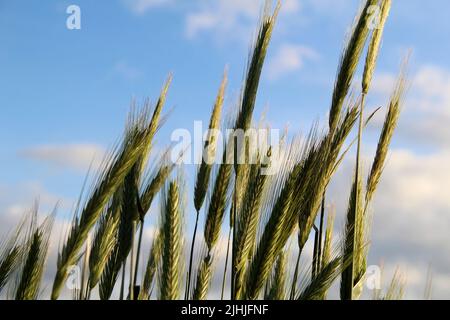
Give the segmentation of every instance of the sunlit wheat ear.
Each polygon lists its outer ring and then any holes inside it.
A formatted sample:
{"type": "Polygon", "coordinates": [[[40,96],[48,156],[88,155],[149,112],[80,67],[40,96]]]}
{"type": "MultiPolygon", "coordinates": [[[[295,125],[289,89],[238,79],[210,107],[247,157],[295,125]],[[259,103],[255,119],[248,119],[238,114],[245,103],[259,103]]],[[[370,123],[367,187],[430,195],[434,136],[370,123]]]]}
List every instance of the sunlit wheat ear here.
{"type": "Polygon", "coordinates": [[[182,231],[182,214],[181,209],[179,184],[174,181],[169,183],[167,189],[163,195],[161,214],[161,238],[162,248],[161,263],[159,275],[159,298],[162,300],[174,300],[179,299],[180,293],[182,276],[181,271],[182,254],[183,250],[182,231]]]}
{"type": "Polygon", "coordinates": [[[152,287],[157,270],[160,262],[161,254],[162,243],[161,242],[162,238],[159,232],[153,236],[154,237],[150,252],[147,263],[144,276],[141,287],[138,297],[138,300],[148,300],[151,295],[152,287]]]}
{"type": "Polygon", "coordinates": [[[25,250],[23,258],[23,264],[20,269],[15,290],[15,300],[34,300],[38,298],[40,291],[42,277],[44,273],[46,262],[51,232],[53,225],[56,210],[43,221],[41,225],[37,226],[37,216],[38,206],[34,210],[28,237],[25,244],[25,250]]]}
{"type": "Polygon", "coordinates": [[[197,178],[194,190],[194,206],[196,210],[196,217],[194,230],[191,242],[191,247],[189,260],[188,275],[186,282],[185,299],[189,298],[192,273],[192,267],[195,244],[200,210],[204,202],[208,190],[212,167],[212,164],[216,156],[217,134],[217,130],[219,129],[225,90],[227,82],[227,71],[226,69],[219,90],[211,116],[209,126],[209,133],[205,142],[202,154],[201,164],[197,172],[197,178]]]}
{"type": "Polygon", "coordinates": [[[213,257],[209,254],[205,252],[204,257],[200,262],[200,264],[198,267],[195,284],[193,291],[192,300],[206,300],[207,296],[211,282],[212,275],[213,269],[212,271],[213,257]]]}
{"type": "Polygon", "coordinates": [[[125,177],[145,150],[148,137],[148,132],[134,132],[125,139],[121,146],[111,157],[108,163],[101,172],[90,196],[87,200],[80,214],[76,214],[66,241],[59,255],[57,263],[57,272],[54,280],[51,298],[57,299],[64,283],[67,277],[67,272],[70,267],[76,263],[80,250],[84,243],[90,231],[97,221],[109,200],[122,183],[125,177]]]}
{"type": "Polygon", "coordinates": [[[299,177],[303,169],[303,159],[297,154],[307,154],[308,146],[305,151],[299,152],[299,145],[293,142],[283,162],[285,162],[283,168],[288,173],[280,173],[281,180],[275,183],[277,185],[269,199],[270,204],[267,207],[268,213],[264,214],[265,225],[263,222],[260,236],[246,274],[243,296],[247,299],[257,299],[263,287],[269,276],[278,254],[282,249],[293,231],[296,220],[296,215],[294,206],[294,202],[303,200],[300,188],[299,177]],[[291,166],[291,162],[296,164],[291,166]],[[302,159],[299,162],[298,158],[302,159]]]}
{"type": "Polygon", "coordinates": [[[323,194],[335,170],[343,144],[354,126],[358,118],[358,105],[357,103],[347,108],[346,112],[342,115],[335,130],[330,132],[319,142],[317,147],[310,150],[309,154],[304,163],[307,167],[303,169],[302,178],[306,183],[304,187],[305,201],[297,201],[295,210],[298,215],[298,229],[300,230],[299,243],[300,247],[304,246],[308,238],[312,228],[322,201],[323,194]]]}
{"type": "MultiPolygon", "coordinates": [[[[136,225],[139,220],[142,231],[146,210],[143,207],[140,213],[139,202],[140,192],[139,188],[141,184],[143,171],[149,155],[150,150],[152,146],[154,136],[160,124],[160,117],[166,98],[167,94],[172,78],[170,75],[163,88],[150,120],[149,117],[149,112],[146,108],[135,116],[135,119],[131,119],[129,132],[137,131],[140,132],[145,132],[148,137],[145,143],[144,150],[141,156],[126,176],[124,181],[121,214],[121,218],[119,228],[119,237],[121,240],[119,248],[119,258],[122,265],[129,254],[130,250],[134,248],[134,242],[136,225]]],[[[132,254],[130,268],[133,269],[134,256],[132,254]]],[[[130,275],[133,279],[134,274],[130,275]]],[[[140,237],[139,243],[142,243],[140,237]]],[[[132,279],[133,285],[135,281],[132,279]]],[[[139,236],[142,237],[142,232],[139,236]]]]}
{"type": "MultiPolygon", "coordinates": [[[[108,256],[106,264],[102,268],[101,276],[99,280],[99,293],[100,299],[105,300],[109,299],[113,291],[118,274],[119,246],[118,242],[119,241],[119,228],[121,216],[123,191],[122,193],[122,185],[114,194],[107,209],[107,214],[112,217],[108,219],[101,219],[94,240],[93,256],[90,259],[96,259],[98,250],[101,246],[102,242],[109,242],[107,238],[103,238],[103,234],[99,233],[100,229],[104,230],[108,230],[108,236],[110,236],[109,231],[105,224],[106,222],[111,221],[113,216],[118,218],[119,222],[115,228],[113,236],[117,239],[116,240],[112,249],[108,256]]],[[[96,273],[92,273],[94,279],[92,279],[95,283],[95,277],[96,273]]]]}
{"type": "Polygon", "coordinates": [[[377,3],[378,0],[366,0],[365,4],[356,20],[355,24],[350,37],[347,42],[341,58],[333,94],[329,118],[329,126],[332,132],[336,128],[341,112],[342,107],[349,90],[356,70],[369,33],[369,8],[377,3]]]}
{"type": "Polygon", "coordinates": [[[267,165],[259,164],[251,165],[249,177],[249,181],[245,190],[241,209],[236,226],[235,238],[233,242],[235,255],[232,264],[235,275],[235,284],[236,298],[240,298],[242,286],[244,285],[244,277],[250,252],[255,245],[257,234],[257,228],[262,206],[263,198],[265,195],[266,188],[269,177],[263,172],[267,165]]]}
{"type": "Polygon", "coordinates": [[[264,300],[285,300],[286,296],[286,275],[287,271],[286,269],[287,259],[286,254],[282,252],[278,256],[273,272],[271,279],[266,283],[268,284],[264,298],[264,300]]]}
{"type": "Polygon", "coordinates": [[[212,251],[219,237],[225,211],[227,205],[228,187],[232,172],[231,166],[227,164],[222,164],[219,168],[207,213],[204,231],[204,238],[209,250],[212,251]]]}
{"type": "MultiPolygon", "coordinates": [[[[261,20],[261,24],[251,52],[244,85],[242,92],[241,104],[237,116],[234,128],[245,130],[249,129],[251,125],[260,79],[273,30],[275,26],[279,11],[281,7],[281,1],[278,1],[274,12],[270,14],[270,1],[266,1],[265,11],[264,12],[261,20]]],[[[245,145],[240,147],[244,149],[239,150],[233,141],[231,141],[232,145],[228,146],[234,150],[234,166],[236,173],[236,183],[239,183],[241,179],[239,171],[241,162],[243,162],[241,158],[244,157],[245,162],[245,145]]]]}
{"type": "Polygon", "coordinates": [[[381,0],[380,17],[379,23],[374,30],[369,44],[365,65],[363,76],[362,85],[362,94],[367,94],[368,93],[376,65],[380,47],[382,40],[385,24],[389,15],[390,10],[391,6],[391,0],[381,0]]]}
{"type": "MultiPolygon", "coordinates": [[[[279,8],[279,3],[272,17],[265,14],[251,56],[244,87],[242,95],[242,103],[234,127],[236,129],[248,129],[251,123],[259,81],[267,50],[279,8]]],[[[229,141],[224,153],[223,158],[224,163],[220,165],[218,173],[215,182],[207,213],[207,216],[204,231],[205,241],[210,252],[211,252],[219,236],[227,204],[227,199],[229,186],[232,175],[232,166],[228,157],[231,153],[226,151],[227,149],[235,151],[235,163],[237,166],[237,161],[236,157],[241,151],[236,151],[233,141],[229,141]]]]}
{"type": "Polygon", "coordinates": [[[211,116],[209,126],[209,134],[206,139],[202,156],[202,161],[197,173],[197,178],[194,193],[194,205],[196,210],[199,211],[203,204],[208,188],[210,177],[212,163],[216,154],[217,137],[214,131],[219,129],[225,92],[228,78],[227,77],[227,71],[225,71],[215,102],[211,116]]]}
{"type": "Polygon", "coordinates": [[[129,120],[126,129],[125,141],[137,134],[141,134],[146,136],[143,142],[142,151],[135,163],[129,170],[114,195],[120,217],[118,229],[118,240],[103,271],[100,283],[100,297],[107,300],[111,295],[120,269],[126,260],[131,249],[134,236],[133,231],[133,225],[139,220],[143,220],[146,212],[149,210],[151,203],[155,195],[172,169],[161,170],[161,175],[156,176],[157,180],[152,182],[147,186],[151,189],[145,189],[141,198],[139,188],[141,184],[143,169],[148,158],[154,136],[161,123],[160,116],[172,78],[170,75],[163,88],[154,110],[150,118],[150,109],[147,104],[141,111],[130,113],[129,120]],[[143,212],[139,212],[139,204],[143,212]]]}
{"type": "Polygon", "coordinates": [[[239,114],[236,120],[236,129],[246,129],[250,127],[258,89],[261,73],[274,26],[282,3],[279,0],[273,14],[269,16],[267,8],[263,16],[258,35],[253,47],[247,71],[246,78],[242,95],[242,102],[239,114]]]}
{"type": "MultiPolygon", "coordinates": [[[[321,264],[320,271],[321,271],[331,262],[332,258],[332,250],[333,236],[335,216],[336,216],[334,207],[332,208],[329,213],[327,219],[327,224],[325,233],[324,246],[322,254],[321,264]]],[[[326,290],[323,290],[323,294],[322,298],[324,301],[327,297],[328,290],[324,289],[326,290]]]]}
{"type": "Polygon", "coordinates": [[[322,255],[322,266],[327,264],[331,260],[333,235],[334,227],[334,223],[336,215],[335,208],[331,208],[329,213],[327,219],[326,231],[325,232],[324,247],[322,255]]]}
{"type": "Polygon", "coordinates": [[[367,182],[366,199],[366,208],[372,199],[378,185],[385,163],[388,151],[395,129],[397,125],[401,109],[404,96],[406,83],[405,74],[406,60],[405,62],[395,89],[391,97],[387,113],[379,140],[375,156],[367,182]]]}
{"type": "MultiPolygon", "coordinates": [[[[110,258],[117,241],[117,234],[120,217],[120,212],[116,207],[120,204],[112,204],[99,220],[95,235],[89,261],[89,285],[91,290],[98,284],[104,269],[107,263],[110,258]]],[[[115,196],[112,201],[118,201],[115,196]]]]}
{"type": "Polygon", "coordinates": [[[155,197],[164,185],[166,181],[169,177],[173,171],[176,165],[170,164],[166,164],[166,160],[161,160],[161,165],[156,173],[156,174],[149,176],[147,180],[143,185],[140,199],[142,207],[144,213],[148,212],[155,197]]]}
{"type": "MultiPolygon", "coordinates": [[[[356,104],[349,107],[344,114],[339,117],[338,124],[336,128],[327,134],[314,146],[309,150],[307,155],[301,165],[298,181],[294,185],[301,185],[302,189],[294,194],[301,194],[303,198],[303,202],[297,195],[295,203],[293,201],[293,212],[297,215],[293,215],[293,219],[297,219],[299,232],[298,239],[299,253],[301,253],[314,225],[318,211],[323,201],[323,197],[327,186],[340,161],[339,155],[343,144],[354,125],[358,116],[358,108],[356,104]]],[[[286,228],[292,231],[293,226],[291,217],[286,228]]],[[[320,261],[320,253],[315,252],[315,262],[320,261]]],[[[291,291],[291,299],[295,294],[295,284],[293,284],[291,291]]],[[[297,279],[297,266],[294,275],[294,279],[297,279]]],[[[316,272],[317,266],[312,271],[316,272]]],[[[299,254],[297,261],[301,258],[299,254]]],[[[285,237],[284,242],[288,240],[285,237]]]]}

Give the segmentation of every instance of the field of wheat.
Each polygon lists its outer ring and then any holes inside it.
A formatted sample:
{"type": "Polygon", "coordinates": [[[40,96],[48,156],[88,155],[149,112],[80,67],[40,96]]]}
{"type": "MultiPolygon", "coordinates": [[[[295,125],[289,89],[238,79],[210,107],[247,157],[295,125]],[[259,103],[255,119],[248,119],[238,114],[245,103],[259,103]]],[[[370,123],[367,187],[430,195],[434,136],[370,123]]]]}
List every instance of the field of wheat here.
{"type": "MultiPolygon", "coordinates": [[[[366,0],[358,13],[341,55],[330,104],[328,125],[323,128],[314,123],[306,135],[286,135],[281,140],[276,158],[274,148],[269,142],[257,148],[235,142],[232,136],[226,137],[221,155],[214,134],[205,139],[202,162],[198,166],[193,190],[188,190],[181,164],[169,160],[170,146],[158,162],[152,155],[155,137],[165,120],[164,111],[166,96],[170,94],[171,76],[166,81],[155,105],[146,104],[131,109],[121,140],[104,161],[101,170],[89,174],[95,177],[95,183],[82,192],[73,214],[69,230],[57,230],[53,227],[57,209],[42,222],[37,219],[38,206],[8,235],[2,235],[0,250],[0,292],[9,299],[25,300],[40,299],[58,299],[75,271],[81,270],[79,285],[70,289],[74,299],[173,300],[208,300],[214,274],[220,277],[221,298],[236,300],[327,300],[331,286],[338,284],[338,297],[343,300],[359,299],[363,294],[370,244],[371,204],[382,176],[391,141],[399,118],[405,91],[405,62],[385,106],[375,110],[365,108],[382,41],[384,25],[389,15],[392,0],[366,0]],[[327,204],[327,187],[343,160],[352,154],[356,155],[352,189],[335,196],[349,195],[347,212],[334,212],[327,204]],[[378,111],[386,113],[374,158],[369,169],[363,170],[360,159],[364,130],[378,111]],[[59,249],[56,272],[49,297],[42,295],[42,278],[45,271],[51,233],[61,233],[63,240],[59,249]],[[159,209],[150,250],[144,250],[144,224],[155,201],[159,209]],[[224,233],[227,237],[225,264],[218,263],[219,240],[224,233]],[[345,216],[345,228],[337,232],[334,223],[335,215],[345,216]],[[313,243],[312,260],[302,259],[309,238],[313,243]],[[371,24],[374,5],[381,10],[375,28],[371,24]],[[195,218],[195,227],[191,230],[185,227],[187,216],[195,218]],[[193,203],[194,212],[186,212],[187,202],[193,203]],[[279,169],[273,174],[265,174],[272,165],[279,169]],[[139,264],[143,256],[146,260],[145,268],[139,264]],[[215,164],[211,158],[226,160],[215,164]]],[[[247,130],[265,125],[255,121],[253,116],[260,78],[280,9],[280,2],[276,8],[265,8],[250,54],[239,103],[231,119],[225,120],[222,112],[228,79],[225,71],[210,117],[209,129],[247,130]]],[[[375,299],[401,299],[402,293],[401,282],[394,278],[390,287],[375,295],[375,299]]]]}

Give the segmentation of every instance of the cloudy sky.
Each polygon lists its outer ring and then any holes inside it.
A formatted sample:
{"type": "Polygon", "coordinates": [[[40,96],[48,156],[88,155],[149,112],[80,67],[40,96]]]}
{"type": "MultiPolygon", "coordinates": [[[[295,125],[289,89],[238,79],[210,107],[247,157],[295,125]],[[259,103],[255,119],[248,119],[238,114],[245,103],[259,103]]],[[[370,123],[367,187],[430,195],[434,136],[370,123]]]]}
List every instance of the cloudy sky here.
{"type": "MultiPolygon", "coordinates": [[[[5,233],[38,198],[44,211],[49,211],[59,201],[58,229],[62,227],[79,193],[89,165],[98,163],[103,153],[115,143],[120,135],[131,99],[142,101],[146,96],[155,101],[166,75],[171,71],[174,76],[167,103],[173,110],[157,138],[157,145],[162,148],[168,144],[170,133],[177,128],[193,129],[194,120],[207,120],[225,65],[229,68],[230,82],[225,105],[233,108],[238,98],[250,46],[260,14],[262,1],[248,0],[183,1],[179,0],[49,1],[0,0],[0,146],[0,233],[5,233]],[[76,3],[81,9],[81,30],[68,30],[66,7],[76,3]]],[[[400,123],[373,208],[374,220],[370,264],[384,264],[387,279],[398,266],[406,277],[406,298],[423,298],[427,271],[430,265],[433,271],[433,298],[450,298],[450,99],[450,42],[444,40],[450,36],[449,1],[394,0],[372,92],[368,102],[370,109],[386,105],[403,57],[412,50],[409,66],[409,88],[400,123]]],[[[272,127],[307,132],[313,120],[324,121],[330,102],[334,78],[344,40],[359,5],[359,0],[285,0],[268,54],[257,103],[257,116],[265,109],[272,127]]],[[[339,216],[343,217],[353,164],[349,159],[337,174],[328,198],[337,208],[339,216]]],[[[367,132],[364,147],[367,168],[370,163],[384,109],[367,132]]],[[[193,180],[193,168],[186,168],[188,179],[193,180]]]]}

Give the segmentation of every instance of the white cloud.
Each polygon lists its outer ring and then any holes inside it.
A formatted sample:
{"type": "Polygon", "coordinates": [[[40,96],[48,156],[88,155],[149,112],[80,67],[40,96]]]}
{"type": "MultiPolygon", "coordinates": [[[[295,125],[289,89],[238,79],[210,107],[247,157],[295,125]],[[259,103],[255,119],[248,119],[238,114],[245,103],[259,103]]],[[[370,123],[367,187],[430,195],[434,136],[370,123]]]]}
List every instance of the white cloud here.
{"type": "Polygon", "coordinates": [[[172,3],[174,1],[170,0],[123,0],[124,4],[134,13],[140,15],[144,14],[151,9],[158,7],[161,7],[172,3]]]}
{"type": "MultiPolygon", "coordinates": [[[[450,252],[450,244],[448,231],[450,227],[450,206],[448,188],[448,181],[450,181],[450,152],[444,151],[429,155],[417,155],[407,151],[398,150],[392,152],[374,202],[373,255],[389,257],[389,262],[403,261],[420,269],[420,280],[409,284],[412,291],[417,294],[422,293],[425,285],[426,266],[431,263],[433,271],[438,278],[450,278],[450,257],[445,253],[450,252]]],[[[441,297],[450,296],[450,281],[435,283],[436,293],[441,297]]]]}
{"type": "MultiPolygon", "coordinates": [[[[394,149],[390,152],[385,170],[373,204],[374,220],[369,264],[377,264],[383,260],[389,267],[391,276],[395,267],[400,267],[406,278],[406,298],[423,298],[426,282],[427,270],[430,264],[433,274],[433,298],[448,298],[450,293],[450,258],[447,253],[450,252],[450,205],[448,187],[450,179],[450,127],[450,71],[432,65],[425,65],[409,76],[409,86],[395,139],[406,141],[410,149],[394,149]]],[[[392,92],[396,79],[396,75],[383,73],[374,77],[373,92],[378,102],[382,95],[384,103],[392,92]]],[[[354,169],[350,160],[338,175],[331,195],[345,187],[349,190],[349,177],[354,169]]],[[[338,199],[341,210],[345,210],[346,199],[338,199]]],[[[376,120],[379,128],[383,120],[381,113],[376,120]]],[[[367,167],[371,163],[367,157],[367,167]]]]}
{"type": "Polygon", "coordinates": [[[291,72],[300,70],[303,67],[305,60],[316,60],[319,56],[317,52],[313,49],[305,46],[292,44],[283,44],[278,50],[275,55],[268,63],[268,75],[270,79],[275,80],[291,72]]]}
{"type": "Polygon", "coordinates": [[[205,31],[214,32],[223,35],[227,33],[234,32],[229,35],[237,35],[248,27],[249,21],[251,25],[257,19],[261,6],[262,1],[246,0],[219,0],[200,6],[186,15],[186,34],[190,39],[205,31]]]}
{"type": "MultiPolygon", "coordinates": [[[[196,9],[189,12],[186,17],[186,34],[189,38],[193,38],[204,32],[209,32],[219,36],[223,39],[225,37],[233,37],[241,38],[245,35],[251,34],[257,21],[261,14],[265,1],[261,0],[219,0],[212,2],[204,2],[196,9]]],[[[285,0],[282,5],[280,15],[288,15],[296,13],[301,9],[300,0],[285,0]]],[[[247,41],[248,39],[242,39],[247,41]]]]}
{"type": "MultiPolygon", "coordinates": [[[[427,271],[430,264],[436,280],[433,285],[434,293],[434,298],[444,298],[450,296],[450,257],[445,253],[450,252],[450,237],[448,231],[450,227],[450,205],[448,187],[450,179],[450,152],[444,150],[429,154],[418,154],[411,151],[400,149],[392,149],[389,153],[385,168],[371,208],[373,215],[373,226],[371,232],[371,236],[369,265],[378,265],[383,262],[387,268],[386,281],[391,278],[395,269],[399,267],[407,279],[406,297],[421,299],[424,291],[427,271]],[[439,282],[436,279],[448,279],[439,282]]],[[[354,157],[349,155],[330,186],[328,200],[336,205],[338,219],[335,230],[342,230],[349,196],[351,181],[354,170],[354,157]]],[[[364,163],[364,167],[368,170],[372,160],[372,154],[366,154],[364,163]]]]}
{"type": "Polygon", "coordinates": [[[44,163],[57,168],[68,168],[83,172],[87,172],[90,166],[94,169],[99,167],[104,159],[105,149],[99,145],[91,144],[64,144],[60,145],[43,145],[29,148],[19,152],[20,155],[26,158],[44,163]]]}
{"type": "MultiPolygon", "coordinates": [[[[399,123],[398,134],[401,138],[413,143],[416,147],[421,146],[442,148],[450,145],[450,115],[450,72],[444,69],[431,65],[425,65],[418,69],[417,72],[408,78],[410,84],[408,88],[401,118],[399,123]]],[[[382,73],[375,76],[372,91],[377,95],[383,98],[382,102],[385,104],[386,99],[390,96],[396,81],[396,75],[387,73],[382,73]]],[[[379,127],[383,119],[380,113],[374,121],[379,127]]]]}
{"type": "Polygon", "coordinates": [[[188,37],[193,37],[202,30],[214,28],[218,22],[218,17],[210,12],[198,12],[200,13],[191,14],[187,16],[186,20],[187,28],[186,32],[188,37]]]}
{"type": "Polygon", "coordinates": [[[331,14],[335,15],[339,13],[340,14],[348,10],[351,10],[351,8],[355,8],[360,1],[358,0],[303,0],[305,6],[307,6],[322,14],[327,14],[327,15],[331,14]]]}
{"type": "Polygon", "coordinates": [[[128,80],[134,80],[138,78],[142,75],[141,71],[131,65],[125,61],[118,61],[114,66],[114,72],[118,74],[124,78],[128,80]]]}
{"type": "MultiPolygon", "coordinates": [[[[215,40],[233,39],[248,42],[248,35],[253,33],[257,21],[261,14],[267,0],[226,0],[204,1],[192,1],[188,2],[181,0],[121,0],[129,10],[138,15],[142,15],[153,9],[163,7],[168,7],[174,10],[181,11],[185,19],[185,33],[188,38],[195,38],[202,34],[209,34],[213,35],[215,40]]],[[[348,10],[357,6],[359,0],[283,0],[280,12],[280,24],[284,24],[284,26],[278,26],[282,29],[293,22],[306,21],[310,19],[312,14],[315,15],[331,17],[339,17],[348,10]]],[[[276,0],[268,2],[274,5],[276,0]]]]}

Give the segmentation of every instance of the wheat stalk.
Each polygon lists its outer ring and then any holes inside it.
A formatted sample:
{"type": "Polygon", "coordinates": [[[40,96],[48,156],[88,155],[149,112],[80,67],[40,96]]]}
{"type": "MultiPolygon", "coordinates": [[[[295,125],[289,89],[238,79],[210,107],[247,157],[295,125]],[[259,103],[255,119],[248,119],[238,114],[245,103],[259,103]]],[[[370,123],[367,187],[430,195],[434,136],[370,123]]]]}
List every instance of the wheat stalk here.
{"type": "MultiPolygon", "coordinates": [[[[89,261],[89,283],[91,291],[98,283],[105,267],[112,253],[117,242],[117,232],[120,219],[118,204],[114,204],[103,214],[99,221],[95,235],[89,261]]],[[[113,198],[113,201],[117,200],[117,198],[113,198]]]]}

